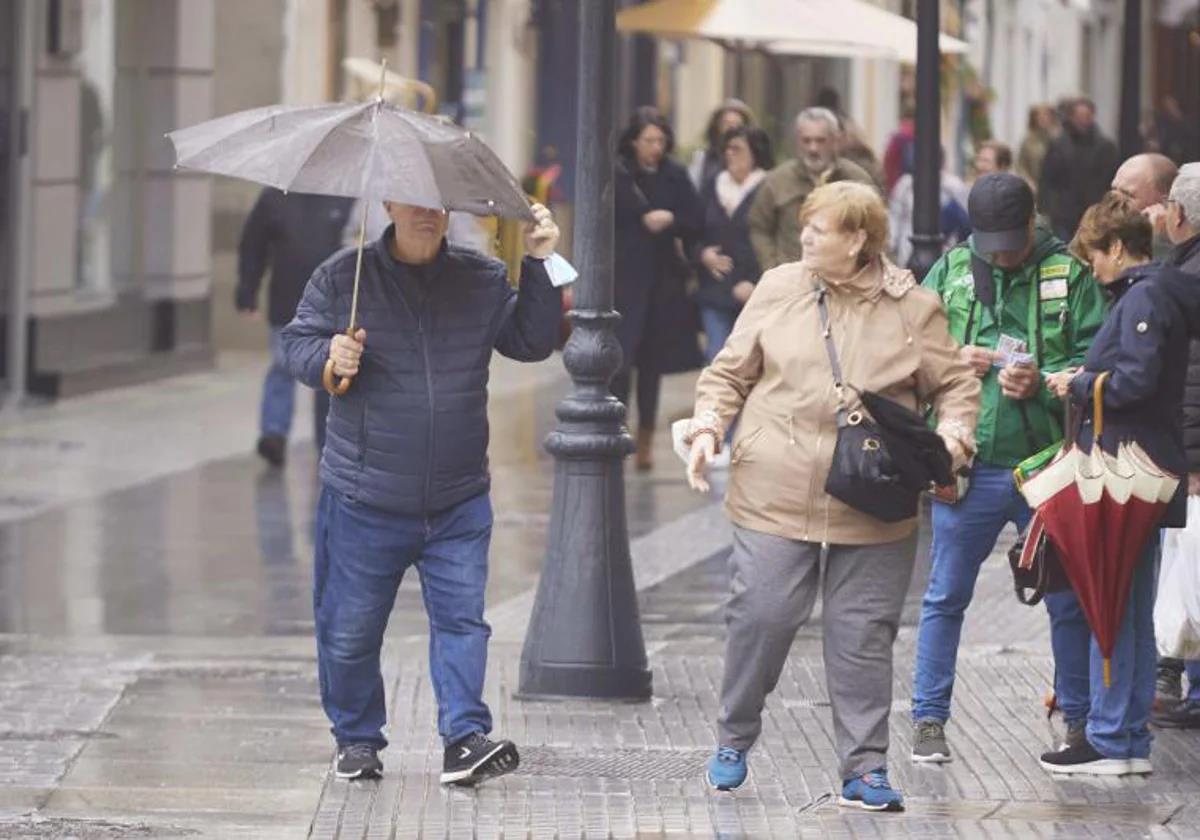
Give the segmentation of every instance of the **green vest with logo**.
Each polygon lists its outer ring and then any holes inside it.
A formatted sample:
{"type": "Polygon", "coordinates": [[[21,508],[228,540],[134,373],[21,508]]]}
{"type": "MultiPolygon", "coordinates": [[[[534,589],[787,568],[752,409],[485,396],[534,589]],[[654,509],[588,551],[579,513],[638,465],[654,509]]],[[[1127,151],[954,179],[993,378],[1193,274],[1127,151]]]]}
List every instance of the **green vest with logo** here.
{"type": "MultiPolygon", "coordinates": [[[[1032,254],[1021,267],[1010,272],[995,267],[971,251],[971,240],[948,251],[930,271],[923,284],[940,295],[949,321],[950,332],[961,344],[996,349],[1003,335],[1023,344],[1043,375],[1080,365],[1105,315],[1104,296],[1084,265],[1065,252],[1061,241],[1040,230],[1032,254]],[[989,306],[976,295],[977,273],[984,282],[989,271],[994,289],[994,303],[989,306]]],[[[978,463],[1008,468],[1062,438],[1062,404],[1044,385],[1028,400],[1016,401],[1002,396],[998,378],[999,368],[993,368],[982,380],[981,411],[977,429],[978,463]]]]}

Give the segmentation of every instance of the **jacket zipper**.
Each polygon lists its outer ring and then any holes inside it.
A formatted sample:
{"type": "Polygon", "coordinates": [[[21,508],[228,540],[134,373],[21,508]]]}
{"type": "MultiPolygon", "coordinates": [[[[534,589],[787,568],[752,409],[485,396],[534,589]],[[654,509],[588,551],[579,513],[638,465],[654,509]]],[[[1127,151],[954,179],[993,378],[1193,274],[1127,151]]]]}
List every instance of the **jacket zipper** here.
{"type": "Polygon", "coordinates": [[[435,405],[432,373],[430,367],[427,339],[423,321],[427,307],[423,303],[417,319],[417,326],[425,374],[429,409],[429,421],[427,435],[427,449],[423,506],[424,516],[428,530],[428,518],[431,490],[433,459],[435,412],[435,405]]]}

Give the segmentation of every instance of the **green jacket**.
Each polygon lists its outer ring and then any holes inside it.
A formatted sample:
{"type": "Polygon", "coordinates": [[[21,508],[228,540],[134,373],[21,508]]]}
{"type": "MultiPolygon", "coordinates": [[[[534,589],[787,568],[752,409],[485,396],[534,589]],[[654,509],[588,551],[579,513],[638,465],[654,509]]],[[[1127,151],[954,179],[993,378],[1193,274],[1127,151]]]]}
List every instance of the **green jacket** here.
{"type": "MultiPolygon", "coordinates": [[[[932,267],[923,284],[942,298],[952,335],[962,344],[995,349],[1002,333],[1024,342],[1043,374],[1082,364],[1087,351],[1104,318],[1106,309],[1103,293],[1084,265],[1066,253],[1062,241],[1040,227],[1036,232],[1034,250],[1022,268],[1010,272],[991,266],[996,293],[994,311],[977,301],[972,271],[973,238],[949,251],[932,267]]],[[[1010,467],[1062,438],[1062,403],[1044,387],[1032,398],[1018,402],[1002,396],[996,367],[982,379],[981,410],[977,427],[978,461],[991,466],[1010,467]]]]}

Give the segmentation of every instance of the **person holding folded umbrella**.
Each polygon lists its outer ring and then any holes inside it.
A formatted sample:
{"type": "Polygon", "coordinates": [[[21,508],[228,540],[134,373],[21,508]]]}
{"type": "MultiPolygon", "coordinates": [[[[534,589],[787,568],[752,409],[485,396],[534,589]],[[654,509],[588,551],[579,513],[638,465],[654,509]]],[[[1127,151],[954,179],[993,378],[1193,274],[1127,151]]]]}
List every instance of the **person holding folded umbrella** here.
{"type": "MultiPolygon", "coordinates": [[[[1115,458],[1119,447],[1135,443],[1158,471],[1177,478],[1188,474],[1181,423],[1190,336],[1200,335],[1200,283],[1175,268],[1151,263],[1154,228],[1129,197],[1113,191],[1085,212],[1071,250],[1088,263],[1114,304],[1079,370],[1047,378],[1049,387],[1088,413],[1076,442],[1082,451],[1096,444],[1115,458]],[[1102,422],[1100,440],[1092,438],[1102,422]]],[[[1042,766],[1056,774],[1118,775],[1151,772],[1149,722],[1154,698],[1157,654],[1153,622],[1155,564],[1159,539],[1157,527],[1185,526],[1187,481],[1179,481],[1139,549],[1123,557],[1104,550],[1086,558],[1086,572],[1100,576],[1112,561],[1111,580],[1129,577],[1128,587],[1097,585],[1108,593],[1091,605],[1087,585],[1064,556],[1066,568],[1092,622],[1090,700],[1085,740],[1041,756],[1042,766]],[[1107,657],[1098,640],[1105,628],[1096,625],[1100,615],[1125,597],[1111,652],[1107,657]]],[[[1116,509],[1110,507],[1104,531],[1113,531],[1116,509]]]]}

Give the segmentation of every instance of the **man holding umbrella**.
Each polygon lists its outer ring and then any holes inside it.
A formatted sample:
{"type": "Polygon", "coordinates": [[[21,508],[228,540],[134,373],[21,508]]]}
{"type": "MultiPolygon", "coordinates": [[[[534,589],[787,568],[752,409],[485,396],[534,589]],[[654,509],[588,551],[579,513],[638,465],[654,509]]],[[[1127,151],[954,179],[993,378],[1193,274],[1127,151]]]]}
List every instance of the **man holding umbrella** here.
{"type": "Polygon", "coordinates": [[[320,266],[309,281],[294,320],[282,332],[290,372],[308,385],[320,388],[328,359],[335,377],[354,378],[353,386],[332,400],[321,470],[322,489],[317,516],[314,597],[321,696],[338,745],[336,774],[343,778],[373,777],[383,772],[377,752],[384,748],[385,699],[379,659],[383,635],[403,574],[416,567],[430,624],[430,672],[445,749],[442,783],[467,784],[517,768],[518,754],[512,742],[488,740],[493,720],[482,698],[489,628],[483,617],[492,510],[489,496],[487,394],[488,368],[493,348],[515,360],[536,361],[548,357],[556,345],[562,299],[544,264],[560,237],[548,209],[534,206],[518,290],[510,288],[503,263],[445,243],[446,212],[385,201],[392,225],[362,253],[356,322],[351,314],[356,268],[355,250],[342,251],[320,266]],[[338,332],[347,322],[359,325],[352,337],[338,332]]]}

